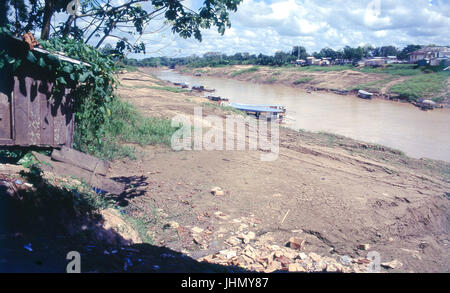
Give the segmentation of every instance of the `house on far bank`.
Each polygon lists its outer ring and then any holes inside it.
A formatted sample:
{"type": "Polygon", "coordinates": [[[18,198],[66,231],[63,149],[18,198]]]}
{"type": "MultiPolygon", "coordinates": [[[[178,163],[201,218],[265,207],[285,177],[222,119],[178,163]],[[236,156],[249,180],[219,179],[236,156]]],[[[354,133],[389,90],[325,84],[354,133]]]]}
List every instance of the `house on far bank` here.
{"type": "Polygon", "coordinates": [[[450,57],[450,48],[446,47],[432,47],[428,46],[430,47],[425,47],[415,51],[408,54],[409,56],[409,63],[416,64],[414,63],[419,63],[419,65],[424,65],[428,64],[434,66],[440,65],[442,61],[446,62],[450,57]]]}
{"type": "Polygon", "coordinates": [[[382,66],[386,64],[386,59],[383,57],[375,57],[371,59],[369,59],[364,61],[364,66],[371,66],[375,67],[378,66],[382,66]]]}
{"type": "Polygon", "coordinates": [[[295,64],[300,66],[304,66],[306,65],[306,61],[303,59],[297,59],[295,62],[295,64]]]}

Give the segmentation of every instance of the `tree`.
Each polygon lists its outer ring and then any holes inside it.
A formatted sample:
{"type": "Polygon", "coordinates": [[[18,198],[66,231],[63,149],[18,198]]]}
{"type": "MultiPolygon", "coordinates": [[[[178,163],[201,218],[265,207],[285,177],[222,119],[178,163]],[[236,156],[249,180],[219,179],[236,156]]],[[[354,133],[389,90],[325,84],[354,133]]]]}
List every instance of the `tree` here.
{"type": "Polygon", "coordinates": [[[294,46],[292,50],[292,55],[299,59],[301,59],[305,60],[308,56],[305,48],[301,46],[294,46]]]}
{"type": "Polygon", "coordinates": [[[92,44],[95,48],[100,48],[107,38],[117,39],[116,49],[120,54],[125,50],[137,52],[145,51],[145,45],[139,41],[144,34],[158,32],[164,27],[169,26],[173,32],[184,38],[189,38],[193,37],[200,41],[202,40],[201,29],[208,29],[215,26],[220,34],[224,34],[225,30],[230,27],[229,13],[236,10],[242,0],[206,0],[197,12],[186,6],[183,0],[125,0],[120,2],[111,0],[2,0],[0,7],[0,23],[14,27],[13,31],[17,36],[27,31],[35,31],[40,29],[40,39],[47,40],[52,34],[56,36],[70,36],[81,39],[86,43],[92,44]],[[81,6],[79,15],[69,14],[66,9],[69,3],[73,4],[73,1],[80,1],[81,6]],[[52,21],[56,12],[66,13],[66,20],[57,27],[52,27],[52,21]],[[159,22],[160,17],[164,19],[163,23],[159,22]],[[8,14],[8,6],[12,8],[8,14]],[[81,22],[84,26],[77,26],[81,22]]]}
{"type": "Polygon", "coordinates": [[[399,58],[397,59],[403,60],[408,59],[408,54],[417,50],[421,49],[423,47],[420,45],[414,45],[410,44],[412,45],[408,45],[399,52],[397,56],[399,58]]]}

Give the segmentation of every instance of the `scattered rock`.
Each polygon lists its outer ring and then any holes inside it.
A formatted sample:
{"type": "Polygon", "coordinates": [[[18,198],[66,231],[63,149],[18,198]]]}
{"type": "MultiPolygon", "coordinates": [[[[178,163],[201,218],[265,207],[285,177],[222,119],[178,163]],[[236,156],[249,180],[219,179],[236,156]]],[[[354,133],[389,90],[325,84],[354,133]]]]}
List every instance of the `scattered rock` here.
{"type": "Polygon", "coordinates": [[[309,256],[314,262],[318,263],[323,259],[317,254],[312,252],[308,254],[310,255],[309,256]]]}
{"type": "Polygon", "coordinates": [[[299,250],[303,247],[305,243],[305,239],[300,238],[296,237],[291,237],[289,240],[288,245],[291,249],[298,250],[299,250]]]}
{"type": "Polygon", "coordinates": [[[228,259],[230,259],[237,256],[237,252],[234,250],[230,250],[230,249],[228,250],[223,250],[219,252],[220,254],[225,256],[228,259]]]}
{"type": "Polygon", "coordinates": [[[223,190],[219,187],[214,187],[211,191],[212,195],[219,196],[224,196],[225,194],[223,190]]]}
{"type": "Polygon", "coordinates": [[[293,264],[289,264],[288,270],[290,271],[288,272],[306,272],[306,270],[303,266],[298,263],[291,263],[293,264]]]}
{"type": "Polygon", "coordinates": [[[194,227],[191,229],[192,233],[197,234],[199,234],[203,232],[205,230],[203,229],[198,227],[194,227]]]}
{"type": "Polygon", "coordinates": [[[168,222],[165,226],[170,227],[168,228],[176,229],[180,227],[179,223],[178,223],[174,221],[170,221],[172,222],[168,222]]]}
{"type": "Polygon", "coordinates": [[[395,260],[388,262],[381,263],[381,266],[388,269],[395,269],[401,267],[402,265],[399,261],[395,259],[395,260]]]}
{"type": "Polygon", "coordinates": [[[243,240],[242,241],[246,244],[250,243],[250,241],[255,239],[256,238],[256,234],[253,232],[249,232],[246,234],[242,234],[238,235],[238,238],[243,240]]]}
{"type": "Polygon", "coordinates": [[[358,249],[367,251],[368,250],[370,249],[370,244],[360,244],[359,246],[358,244],[358,249]]]}
{"type": "Polygon", "coordinates": [[[232,246],[236,246],[242,243],[243,242],[236,237],[232,236],[233,237],[228,238],[225,242],[230,245],[232,246]]]}

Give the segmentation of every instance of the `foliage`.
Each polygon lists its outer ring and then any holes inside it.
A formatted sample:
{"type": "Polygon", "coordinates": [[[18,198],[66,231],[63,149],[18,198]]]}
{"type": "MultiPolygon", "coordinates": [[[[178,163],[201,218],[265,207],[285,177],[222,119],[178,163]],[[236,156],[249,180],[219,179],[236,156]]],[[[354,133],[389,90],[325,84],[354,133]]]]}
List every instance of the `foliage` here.
{"type": "Polygon", "coordinates": [[[134,52],[146,52],[145,43],[139,41],[143,34],[161,31],[161,18],[165,19],[163,27],[170,26],[173,32],[184,38],[194,37],[201,41],[202,37],[201,30],[215,26],[220,34],[224,33],[226,29],[230,27],[229,12],[235,11],[242,0],[211,0],[205,1],[198,11],[193,11],[181,0],[127,0],[121,1],[99,0],[81,0],[76,15],[68,14],[67,7],[72,0],[2,0],[0,7],[0,26],[8,26],[15,35],[21,35],[28,31],[35,32],[39,29],[41,38],[46,40],[50,37],[69,37],[91,44],[96,48],[100,47],[108,37],[116,39],[115,54],[123,56],[125,51],[134,52]],[[57,12],[59,20],[65,16],[65,20],[54,26],[52,24],[57,12]],[[81,27],[77,26],[77,23],[88,24],[81,27]],[[120,33],[127,30],[127,35],[120,33]]]}
{"type": "MultiPolygon", "coordinates": [[[[144,117],[134,106],[119,99],[114,99],[107,104],[110,114],[106,119],[99,130],[101,134],[100,139],[86,138],[84,133],[77,132],[75,136],[75,141],[81,150],[88,152],[97,156],[108,160],[126,157],[135,158],[135,149],[125,144],[129,143],[142,145],[153,144],[169,144],[171,137],[177,128],[171,127],[171,120],[149,117],[144,117]],[[81,143],[86,140],[90,143],[81,143]]],[[[93,134],[89,131],[88,134],[93,134]]]]}
{"type": "Polygon", "coordinates": [[[448,77],[448,74],[441,72],[442,73],[437,73],[416,75],[408,79],[402,83],[394,85],[390,89],[391,92],[395,93],[408,98],[411,100],[416,100],[419,98],[428,97],[437,93],[442,92],[445,88],[445,82],[448,77]]]}
{"type": "Polygon", "coordinates": [[[151,67],[166,66],[170,67],[181,66],[187,66],[192,68],[209,67],[217,67],[235,65],[252,65],[275,66],[289,66],[294,63],[299,58],[304,60],[311,55],[317,58],[329,58],[338,64],[344,66],[340,68],[335,66],[331,67],[316,67],[317,71],[326,70],[344,69],[344,67],[350,68],[351,66],[343,64],[350,64],[360,60],[364,57],[367,58],[377,57],[396,56],[401,60],[406,60],[408,57],[407,53],[414,49],[423,47],[419,45],[409,45],[400,51],[393,46],[372,47],[371,45],[366,45],[353,48],[348,46],[340,50],[336,50],[326,47],[318,52],[308,53],[304,47],[300,46],[294,46],[290,52],[278,51],[272,56],[262,54],[236,53],[232,55],[228,55],[217,52],[210,52],[206,53],[201,57],[195,55],[191,56],[174,58],[162,57],[157,57],[145,58],[141,60],[131,59],[125,59],[124,63],[134,66],[151,67]]]}
{"type": "Polygon", "coordinates": [[[421,71],[416,64],[389,64],[389,65],[380,67],[368,67],[366,66],[362,68],[356,70],[367,73],[375,73],[386,74],[402,76],[409,76],[414,75],[421,74],[421,71]]]}
{"type": "Polygon", "coordinates": [[[296,85],[304,83],[307,83],[313,80],[313,77],[303,77],[305,78],[301,78],[293,82],[296,85]]]}
{"type": "Polygon", "coordinates": [[[81,42],[64,38],[56,38],[49,41],[42,41],[42,46],[46,49],[53,52],[63,52],[68,55],[87,64],[74,64],[57,59],[54,55],[42,55],[27,51],[26,56],[17,56],[13,58],[7,55],[1,55],[0,59],[5,66],[18,64],[14,70],[19,71],[34,66],[56,79],[53,98],[56,98],[68,88],[72,90],[71,94],[74,100],[75,124],[74,148],[108,159],[112,159],[125,156],[134,157],[133,147],[125,146],[120,146],[118,142],[124,142],[144,144],[155,143],[168,143],[173,130],[169,121],[165,120],[142,117],[131,105],[121,102],[114,94],[116,83],[114,74],[117,68],[112,60],[95,49],[81,42]]]}
{"type": "Polygon", "coordinates": [[[242,74],[255,72],[259,70],[259,67],[255,66],[254,67],[238,70],[232,73],[233,78],[234,77],[242,74]]]}

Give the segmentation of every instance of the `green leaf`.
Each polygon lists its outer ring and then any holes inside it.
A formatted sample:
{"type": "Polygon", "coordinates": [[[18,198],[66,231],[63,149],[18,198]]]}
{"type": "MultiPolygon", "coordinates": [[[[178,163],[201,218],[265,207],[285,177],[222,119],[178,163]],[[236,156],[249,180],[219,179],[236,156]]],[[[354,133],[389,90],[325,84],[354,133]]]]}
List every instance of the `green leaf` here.
{"type": "Polygon", "coordinates": [[[59,77],[56,79],[58,83],[65,85],[67,85],[67,84],[66,80],[62,77],[59,77]]]}
{"type": "Polygon", "coordinates": [[[46,68],[46,64],[43,58],[39,58],[39,63],[38,61],[39,66],[44,68],[45,66],[46,68]]]}
{"type": "Polygon", "coordinates": [[[34,54],[30,51],[29,50],[26,58],[29,62],[34,63],[38,62],[37,61],[37,59],[34,54]]]}
{"type": "Polygon", "coordinates": [[[64,72],[68,73],[72,73],[73,69],[74,68],[70,65],[65,65],[67,66],[64,66],[61,70],[64,72]]]}

